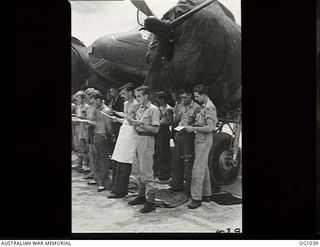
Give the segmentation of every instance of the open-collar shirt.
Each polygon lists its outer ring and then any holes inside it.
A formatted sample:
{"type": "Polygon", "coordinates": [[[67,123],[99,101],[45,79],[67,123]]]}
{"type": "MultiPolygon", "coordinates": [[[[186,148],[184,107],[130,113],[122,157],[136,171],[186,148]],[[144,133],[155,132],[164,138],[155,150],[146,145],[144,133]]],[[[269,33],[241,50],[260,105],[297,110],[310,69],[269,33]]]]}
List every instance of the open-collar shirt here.
{"type": "Polygon", "coordinates": [[[179,109],[178,113],[179,125],[180,126],[194,126],[195,124],[195,120],[197,113],[201,112],[200,111],[200,107],[199,104],[198,104],[192,100],[190,104],[187,106],[182,105],[179,109]]]}
{"type": "MultiPolygon", "coordinates": [[[[154,105],[149,101],[146,105],[142,105],[142,103],[136,113],[136,120],[140,121],[144,124],[154,126],[160,126],[160,118],[161,112],[160,114],[160,109],[154,105]]],[[[146,130],[139,126],[136,126],[135,130],[143,132],[147,132],[146,130]]]]}

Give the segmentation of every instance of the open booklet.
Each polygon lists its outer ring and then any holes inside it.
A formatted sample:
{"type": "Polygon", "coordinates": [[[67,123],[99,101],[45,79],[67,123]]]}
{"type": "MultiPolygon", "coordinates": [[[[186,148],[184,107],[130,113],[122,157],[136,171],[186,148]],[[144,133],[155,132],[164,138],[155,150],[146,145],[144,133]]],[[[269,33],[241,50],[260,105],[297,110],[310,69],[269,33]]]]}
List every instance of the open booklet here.
{"type": "Polygon", "coordinates": [[[126,118],[127,116],[125,113],[116,111],[115,110],[113,111],[116,116],[122,118],[126,118]]]}
{"type": "Polygon", "coordinates": [[[93,121],[86,119],[81,119],[77,117],[72,117],[72,122],[78,122],[90,124],[94,125],[97,124],[93,121]]]}
{"type": "Polygon", "coordinates": [[[102,111],[99,112],[111,119],[116,119],[116,117],[114,116],[109,115],[105,113],[102,111]]]}
{"type": "Polygon", "coordinates": [[[179,131],[183,130],[185,127],[183,126],[176,126],[178,127],[174,128],[174,130],[179,131]]]}

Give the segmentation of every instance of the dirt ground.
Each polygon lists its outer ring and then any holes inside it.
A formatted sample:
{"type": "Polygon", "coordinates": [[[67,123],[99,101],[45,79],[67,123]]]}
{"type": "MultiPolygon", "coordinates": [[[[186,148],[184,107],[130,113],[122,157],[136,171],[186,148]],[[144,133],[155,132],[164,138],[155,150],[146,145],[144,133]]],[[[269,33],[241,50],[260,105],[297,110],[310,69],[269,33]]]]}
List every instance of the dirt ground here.
{"type": "MultiPolygon", "coordinates": [[[[103,232],[107,233],[114,232],[126,233],[131,232],[137,233],[152,232],[209,232],[214,233],[220,230],[233,232],[238,231],[242,232],[242,204],[238,205],[229,205],[231,206],[220,205],[214,202],[202,203],[202,206],[196,209],[187,209],[188,202],[175,208],[163,208],[157,207],[156,211],[146,214],[138,213],[142,205],[134,206],[127,205],[127,202],[132,199],[133,194],[129,193],[128,197],[121,199],[108,199],[109,191],[97,192],[97,185],[87,185],[86,180],[82,178],[84,175],[76,171],[72,171],[72,233],[98,233],[103,232]]],[[[242,179],[240,174],[234,183],[230,185],[221,187],[223,190],[231,192],[235,196],[242,197],[242,179]]],[[[168,185],[159,185],[159,188],[168,188],[168,185]]],[[[74,162],[76,158],[73,154],[72,158],[74,162]]]]}

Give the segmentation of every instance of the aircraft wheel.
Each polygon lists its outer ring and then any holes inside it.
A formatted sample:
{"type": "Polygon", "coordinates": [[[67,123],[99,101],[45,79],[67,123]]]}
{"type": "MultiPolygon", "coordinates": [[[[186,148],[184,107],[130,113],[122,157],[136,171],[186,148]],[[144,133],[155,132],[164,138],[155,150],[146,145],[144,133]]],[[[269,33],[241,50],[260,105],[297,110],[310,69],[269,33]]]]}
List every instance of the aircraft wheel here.
{"type": "Polygon", "coordinates": [[[222,132],[218,133],[214,133],[213,140],[213,145],[210,152],[209,161],[209,165],[212,183],[216,186],[219,185],[227,185],[233,183],[237,177],[240,169],[241,157],[241,149],[237,156],[237,164],[236,166],[231,163],[232,158],[232,154],[229,150],[231,141],[233,137],[229,134],[222,132]]]}

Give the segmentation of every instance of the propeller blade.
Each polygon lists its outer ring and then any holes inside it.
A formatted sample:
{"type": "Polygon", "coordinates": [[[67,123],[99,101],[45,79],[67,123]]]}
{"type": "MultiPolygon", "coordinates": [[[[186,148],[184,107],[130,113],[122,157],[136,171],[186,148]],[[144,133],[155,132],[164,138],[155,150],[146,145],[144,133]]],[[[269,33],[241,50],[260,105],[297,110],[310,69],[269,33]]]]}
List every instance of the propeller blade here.
{"type": "Polygon", "coordinates": [[[130,0],[133,5],[143,13],[147,16],[155,16],[154,14],[150,9],[144,0],[130,0]]]}
{"type": "Polygon", "coordinates": [[[174,28],[180,25],[186,20],[193,15],[202,9],[213,3],[217,1],[218,0],[208,0],[197,6],[191,10],[175,19],[176,20],[171,21],[170,25],[174,28]]]}

